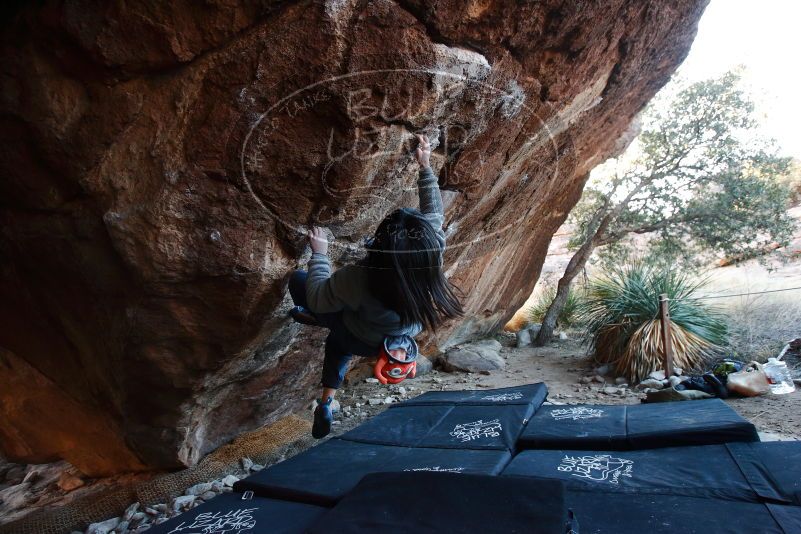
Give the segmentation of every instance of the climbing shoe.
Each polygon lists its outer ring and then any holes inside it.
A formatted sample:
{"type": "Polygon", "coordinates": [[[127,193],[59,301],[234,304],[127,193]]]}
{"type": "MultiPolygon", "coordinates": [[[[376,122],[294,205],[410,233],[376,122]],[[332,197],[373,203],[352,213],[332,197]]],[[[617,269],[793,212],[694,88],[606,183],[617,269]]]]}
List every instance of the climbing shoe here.
{"type": "Polygon", "coordinates": [[[295,306],[289,311],[289,315],[297,322],[308,325],[317,326],[319,324],[315,316],[307,309],[301,306],[295,306]]]}
{"type": "Polygon", "coordinates": [[[314,418],[312,430],[312,436],[316,439],[320,439],[329,434],[331,429],[333,418],[331,406],[332,398],[328,397],[326,401],[318,404],[314,412],[314,418]]]}

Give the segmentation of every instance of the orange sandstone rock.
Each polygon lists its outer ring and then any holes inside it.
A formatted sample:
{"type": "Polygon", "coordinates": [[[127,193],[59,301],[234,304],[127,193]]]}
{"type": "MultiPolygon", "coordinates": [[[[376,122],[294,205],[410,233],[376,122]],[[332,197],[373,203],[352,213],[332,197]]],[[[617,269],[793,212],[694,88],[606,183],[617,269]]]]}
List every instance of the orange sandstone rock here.
{"type": "Polygon", "coordinates": [[[357,258],[363,240],[394,207],[415,204],[412,131],[426,131],[438,144],[432,159],[447,204],[448,276],[464,290],[467,316],[420,340],[426,355],[503,327],[535,285],[550,238],[579,197],[587,172],[614,152],[633,117],[668,78],[687,53],[706,0],[610,0],[603,2],[484,0],[387,0],[143,2],[71,0],[18,5],[3,30],[0,134],[0,342],[1,347],[0,448],[11,460],[29,462],[66,458],[88,474],[188,465],[244,430],[268,423],[306,403],[317,383],[323,334],[286,320],[288,274],[303,261],[305,227],[312,224],[328,226],[336,237],[330,256],[339,265],[357,258]]]}

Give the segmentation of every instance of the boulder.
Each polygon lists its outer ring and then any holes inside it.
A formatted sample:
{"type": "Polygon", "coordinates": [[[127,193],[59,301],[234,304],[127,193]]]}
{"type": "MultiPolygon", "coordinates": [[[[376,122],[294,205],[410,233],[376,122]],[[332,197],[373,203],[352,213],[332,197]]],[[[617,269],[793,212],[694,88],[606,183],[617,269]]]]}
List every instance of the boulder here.
{"type": "Polygon", "coordinates": [[[86,534],[108,534],[112,532],[121,522],[121,518],[117,517],[118,518],[112,518],[105,521],[90,524],[86,531],[86,534]]]}
{"type": "Polygon", "coordinates": [[[664,370],[655,370],[648,375],[648,378],[656,380],[663,381],[666,379],[665,372],[664,370]]]}
{"type": "Polygon", "coordinates": [[[213,484],[212,482],[207,482],[205,483],[200,483],[190,487],[185,490],[184,494],[187,495],[200,496],[205,493],[212,490],[213,484]]]}
{"type": "Polygon", "coordinates": [[[497,353],[503,349],[502,345],[499,341],[490,338],[476,341],[469,344],[470,348],[489,350],[497,353]]]}
{"type": "Polygon", "coordinates": [[[668,384],[673,387],[677,386],[679,384],[688,379],[688,377],[678,376],[672,376],[668,378],[668,384]]]}
{"type": "Polygon", "coordinates": [[[527,328],[523,328],[516,333],[516,346],[519,348],[531,345],[532,339],[531,332],[527,328]]]}
{"type": "MultiPolygon", "coordinates": [[[[135,502],[128,507],[122,517],[122,521],[125,521],[132,522],[139,512],[140,514],[139,509],[141,505],[139,502],[135,502]]],[[[141,519],[144,514],[138,518],[141,519]]]]}
{"type": "Polygon", "coordinates": [[[227,475],[221,481],[224,487],[232,487],[239,479],[237,476],[233,475],[227,475]]]}
{"type": "Polygon", "coordinates": [[[62,491],[68,492],[83,486],[85,482],[81,477],[76,474],[69,471],[65,471],[60,474],[57,485],[62,491]]]}
{"type": "Polygon", "coordinates": [[[498,370],[504,368],[506,364],[505,360],[499,354],[501,347],[500,343],[494,340],[483,340],[481,341],[464,345],[450,350],[443,355],[440,360],[442,364],[443,369],[449,372],[458,371],[471,372],[469,373],[498,370]]]}
{"type": "Polygon", "coordinates": [[[515,347],[517,340],[516,335],[516,331],[511,331],[503,330],[495,334],[496,338],[505,348],[510,347],[515,347]]]}
{"type": "Polygon", "coordinates": [[[329,252],[334,270],[363,256],[363,241],[387,214],[401,206],[416,206],[413,132],[428,132],[436,146],[431,160],[443,191],[448,247],[444,259],[448,277],[462,289],[465,314],[420,337],[421,350],[434,354],[496,332],[527,299],[540,274],[551,238],[580,196],[590,170],[632,141],[632,121],[685,57],[707,0],[615,0],[607,3],[422,0],[407,2],[206,0],[159,2],[9,2],[0,54],[2,65],[0,180],[0,325],[0,454],[19,464],[64,458],[90,476],[188,466],[241,433],[305,407],[319,383],[325,331],[288,320],[287,280],[309,258],[305,233],[309,225],[327,226],[335,238],[329,252]]]}
{"type": "Polygon", "coordinates": [[[172,509],[175,512],[179,512],[187,510],[192,507],[198,497],[194,495],[184,495],[175,498],[173,502],[172,509]]]}
{"type": "Polygon", "coordinates": [[[664,386],[663,381],[651,378],[649,378],[640,382],[637,386],[638,389],[644,390],[648,388],[658,390],[662,389],[664,386]]]}
{"type": "Polygon", "coordinates": [[[417,363],[416,368],[416,377],[425,375],[431,372],[433,368],[433,364],[431,360],[427,357],[422,355],[418,355],[417,363]]]}
{"type": "Polygon", "coordinates": [[[594,369],[594,372],[596,375],[605,376],[609,374],[611,370],[611,368],[609,364],[604,364],[594,369]]]}

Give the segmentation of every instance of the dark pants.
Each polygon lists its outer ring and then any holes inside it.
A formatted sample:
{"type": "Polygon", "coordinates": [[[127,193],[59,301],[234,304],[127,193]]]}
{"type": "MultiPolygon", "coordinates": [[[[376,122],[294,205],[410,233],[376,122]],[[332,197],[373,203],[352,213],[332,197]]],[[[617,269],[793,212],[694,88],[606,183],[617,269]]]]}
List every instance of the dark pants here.
{"type": "Polygon", "coordinates": [[[307,272],[297,269],[292,275],[289,282],[289,291],[295,305],[303,307],[311,312],[317,320],[319,325],[330,330],[325,343],[325,354],[323,366],[322,383],[323,387],[338,389],[342,383],[350,361],[354,354],[361,356],[377,356],[381,347],[370,345],[353,335],[344,324],[342,317],[342,311],[331,313],[315,313],[309,309],[306,299],[306,284],[307,272]]]}

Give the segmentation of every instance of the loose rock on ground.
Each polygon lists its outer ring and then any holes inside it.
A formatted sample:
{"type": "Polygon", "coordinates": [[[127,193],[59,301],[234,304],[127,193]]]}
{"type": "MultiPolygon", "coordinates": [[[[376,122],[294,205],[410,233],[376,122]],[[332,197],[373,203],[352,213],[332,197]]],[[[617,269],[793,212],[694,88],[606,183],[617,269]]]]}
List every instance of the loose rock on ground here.
{"type": "Polygon", "coordinates": [[[490,339],[463,345],[450,350],[443,355],[440,359],[443,369],[450,372],[455,371],[461,371],[473,373],[485,371],[491,371],[503,369],[506,365],[505,361],[499,354],[502,347],[500,343],[494,339],[490,339]]]}

